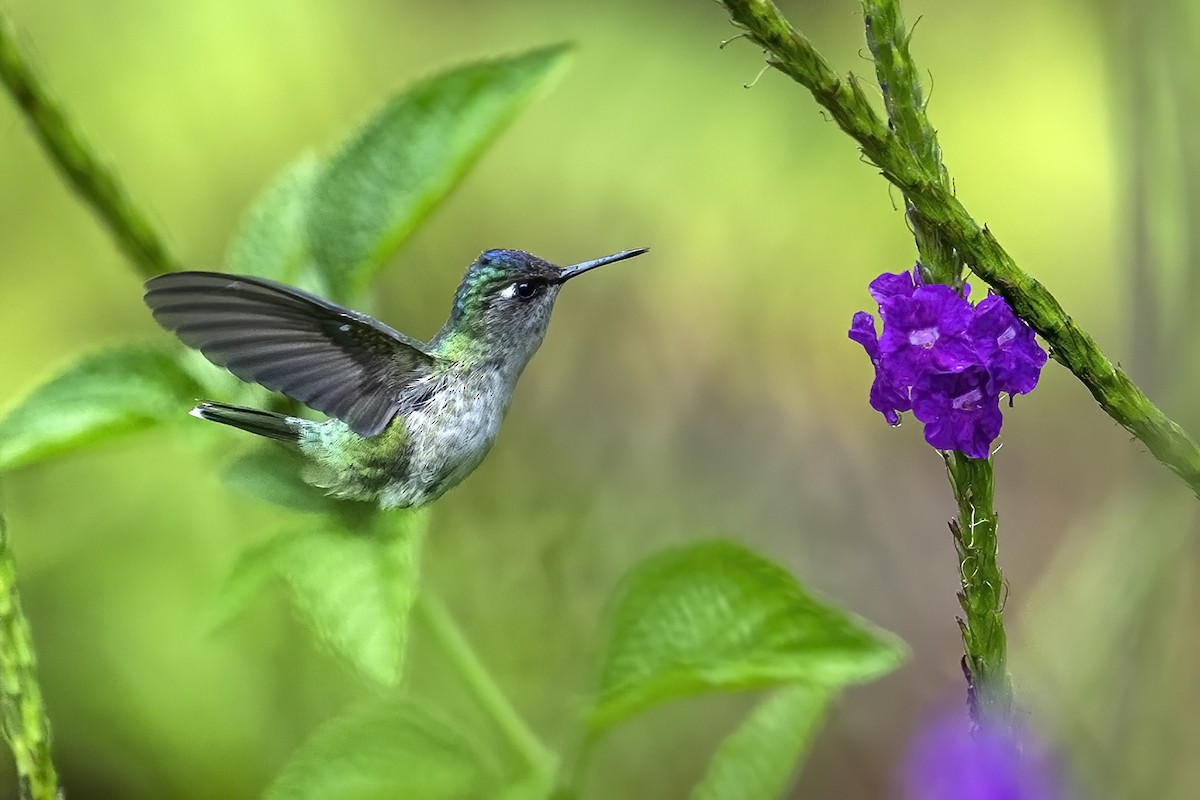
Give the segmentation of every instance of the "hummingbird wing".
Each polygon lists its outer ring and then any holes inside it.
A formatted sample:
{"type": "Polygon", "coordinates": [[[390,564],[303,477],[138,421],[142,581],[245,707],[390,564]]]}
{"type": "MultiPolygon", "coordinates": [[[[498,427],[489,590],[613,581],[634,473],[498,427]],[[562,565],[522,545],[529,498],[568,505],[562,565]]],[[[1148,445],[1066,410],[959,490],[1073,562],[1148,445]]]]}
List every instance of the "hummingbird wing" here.
{"type": "Polygon", "coordinates": [[[398,410],[402,390],[429,374],[436,360],[418,342],[368,316],[347,309],[284,284],[260,278],[208,272],[188,271],[163,274],[146,282],[145,300],[157,321],[211,361],[245,381],[254,382],[340,420],[361,436],[375,436],[385,429],[398,410]]]}

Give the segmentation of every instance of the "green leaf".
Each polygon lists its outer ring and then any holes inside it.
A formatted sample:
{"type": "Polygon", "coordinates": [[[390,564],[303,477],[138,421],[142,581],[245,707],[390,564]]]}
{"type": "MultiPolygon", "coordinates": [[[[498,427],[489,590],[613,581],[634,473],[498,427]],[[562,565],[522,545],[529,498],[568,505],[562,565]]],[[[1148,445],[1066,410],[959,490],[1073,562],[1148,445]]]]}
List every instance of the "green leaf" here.
{"type": "Polygon", "coordinates": [[[385,686],[395,686],[401,678],[411,608],[418,587],[419,553],[428,518],[425,510],[380,512],[361,517],[320,515],[313,517],[309,526],[281,535],[242,555],[227,581],[213,619],[217,627],[238,614],[273,576],[282,577],[289,585],[296,603],[322,643],[349,661],[367,678],[385,686]]]}
{"type": "Polygon", "coordinates": [[[705,776],[692,794],[693,800],[773,800],[784,796],[799,763],[807,752],[824,718],[832,690],[808,685],[796,685],[782,689],[759,704],[738,729],[724,740],[713,757],[705,776]]]}
{"type": "Polygon", "coordinates": [[[334,519],[300,534],[276,557],[280,572],[291,587],[298,606],[303,610],[320,638],[369,678],[388,687],[400,681],[408,635],[410,610],[418,589],[419,553],[427,522],[425,511],[393,511],[377,514],[367,531],[345,531],[334,519]]]}
{"type": "Polygon", "coordinates": [[[280,576],[278,565],[282,553],[292,546],[296,533],[290,531],[276,536],[263,543],[245,550],[238,558],[220,590],[216,601],[209,615],[209,629],[214,632],[222,628],[241,615],[254,599],[271,583],[280,576]]]}
{"type": "Polygon", "coordinates": [[[391,99],[385,107],[355,133],[329,161],[317,187],[309,221],[309,238],[314,258],[337,296],[343,299],[364,287],[384,260],[394,253],[416,226],[453,187],[492,140],[502,132],[524,106],[534,98],[564,62],[569,48],[559,45],[509,57],[464,65],[427,79],[391,99]]]}
{"type": "Polygon", "coordinates": [[[292,756],[265,795],[265,800],[395,800],[457,800],[495,796],[500,771],[478,746],[453,725],[411,702],[390,703],[385,708],[363,712],[325,724],[292,756]]]}
{"type": "Polygon", "coordinates": [[[306,226],[315,188],[321,173],[321,162],[314,153],[305,153],[288,167],[256,200],[244,217],[226,258],[227,270],[233,273],[256,275],[294,284],[301,269],[310,258],[306,226]]]}
{"type": "Polygon", "coordinates": [[[555,781],[557,777],[553,768],[543,772],[537,772],[525,775],[504,787],[501,791],[489,796],[495,800],[543,800],[573,797],[575,795],[555,794],[555,781]]]}
{"type": "Polygon", "coordinates": [[[16,467],[172,418],[183,419],[201,389],[170,356],[158,350],[139,347],[123,347],[88,355],[34,391],[0,420],[0,470],[16,467]]]}
{"type": "Polygon", "coordinates": [[[228,488],[255,496],[279,506],[302,512],[314,512],[332,514],[345,513],[355,516],[357,512],[367,513],[375,507],[365,503],[340,499],[328,494],[325,490],[304,481],[302,476],[306,461],[301,454],[280,446],[269,445],[257,448],[234,459],[224,470],[221,480],[228,488]]]}
{"type": "Polygon", "coordinates": [[[806,594],[789,572],[736,544],[715,540],[668,551],[639,564],[623,581],[609,612],[609,643],[602,662],[600,688],[589,718],[593,730],[604,729],[654,704],[714,690],[737,690],[803,683],[832,687],[869,680],[894,669],[902,660],[905,650],[900,640],[806,594]]]}

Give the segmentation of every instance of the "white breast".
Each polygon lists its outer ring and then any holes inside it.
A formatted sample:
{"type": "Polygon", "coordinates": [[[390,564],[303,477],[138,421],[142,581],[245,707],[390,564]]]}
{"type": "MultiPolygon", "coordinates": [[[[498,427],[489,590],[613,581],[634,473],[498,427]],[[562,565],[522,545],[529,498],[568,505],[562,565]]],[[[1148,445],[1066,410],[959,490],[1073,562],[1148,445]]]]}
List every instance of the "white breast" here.
{"type": "Polygon", "coordinates": [[[458,483],[476,468],[490,449],[499,431],[511,394],[503,376],[487,371],[481,371],[469,376],[455,376],[420,409],[409,414],[407,420],[406,473],[402,479],[385,488],[382,499],[384,506],[417,504],[428,502],[458,483]]]}

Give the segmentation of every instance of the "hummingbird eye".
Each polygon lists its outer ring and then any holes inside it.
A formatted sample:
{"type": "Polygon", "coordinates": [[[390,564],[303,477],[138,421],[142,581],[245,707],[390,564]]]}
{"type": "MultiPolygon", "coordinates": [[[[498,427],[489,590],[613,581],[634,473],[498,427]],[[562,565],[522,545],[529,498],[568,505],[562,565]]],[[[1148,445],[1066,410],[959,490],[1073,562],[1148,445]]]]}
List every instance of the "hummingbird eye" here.
{"type": "Polygon", "coordinates": [[[516,297],[523,300],[529,300],[541,293],[542,289],[544,288],[542,284],[529,281],[522,281],[516,283],[512,286],[512,290],[516,297]]]}

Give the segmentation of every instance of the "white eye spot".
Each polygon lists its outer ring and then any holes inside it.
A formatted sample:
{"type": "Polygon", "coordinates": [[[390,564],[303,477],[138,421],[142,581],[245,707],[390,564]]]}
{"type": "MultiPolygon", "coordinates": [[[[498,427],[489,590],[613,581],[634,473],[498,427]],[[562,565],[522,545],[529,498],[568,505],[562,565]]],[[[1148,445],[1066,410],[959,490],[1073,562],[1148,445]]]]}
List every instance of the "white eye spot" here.
{"type": "Polygon", "coordinates": [[[510,285],[503,289],[500,293],[500,297],[504,299],[511,299],[515,296],[516,292],[516,283],[510,285]]]}
{"type": "Polygon", "coordinates": [[[348,333],[351,329],[350,324],[343,324],[339,326],[339,331],[344,333],[348,333]]]}

